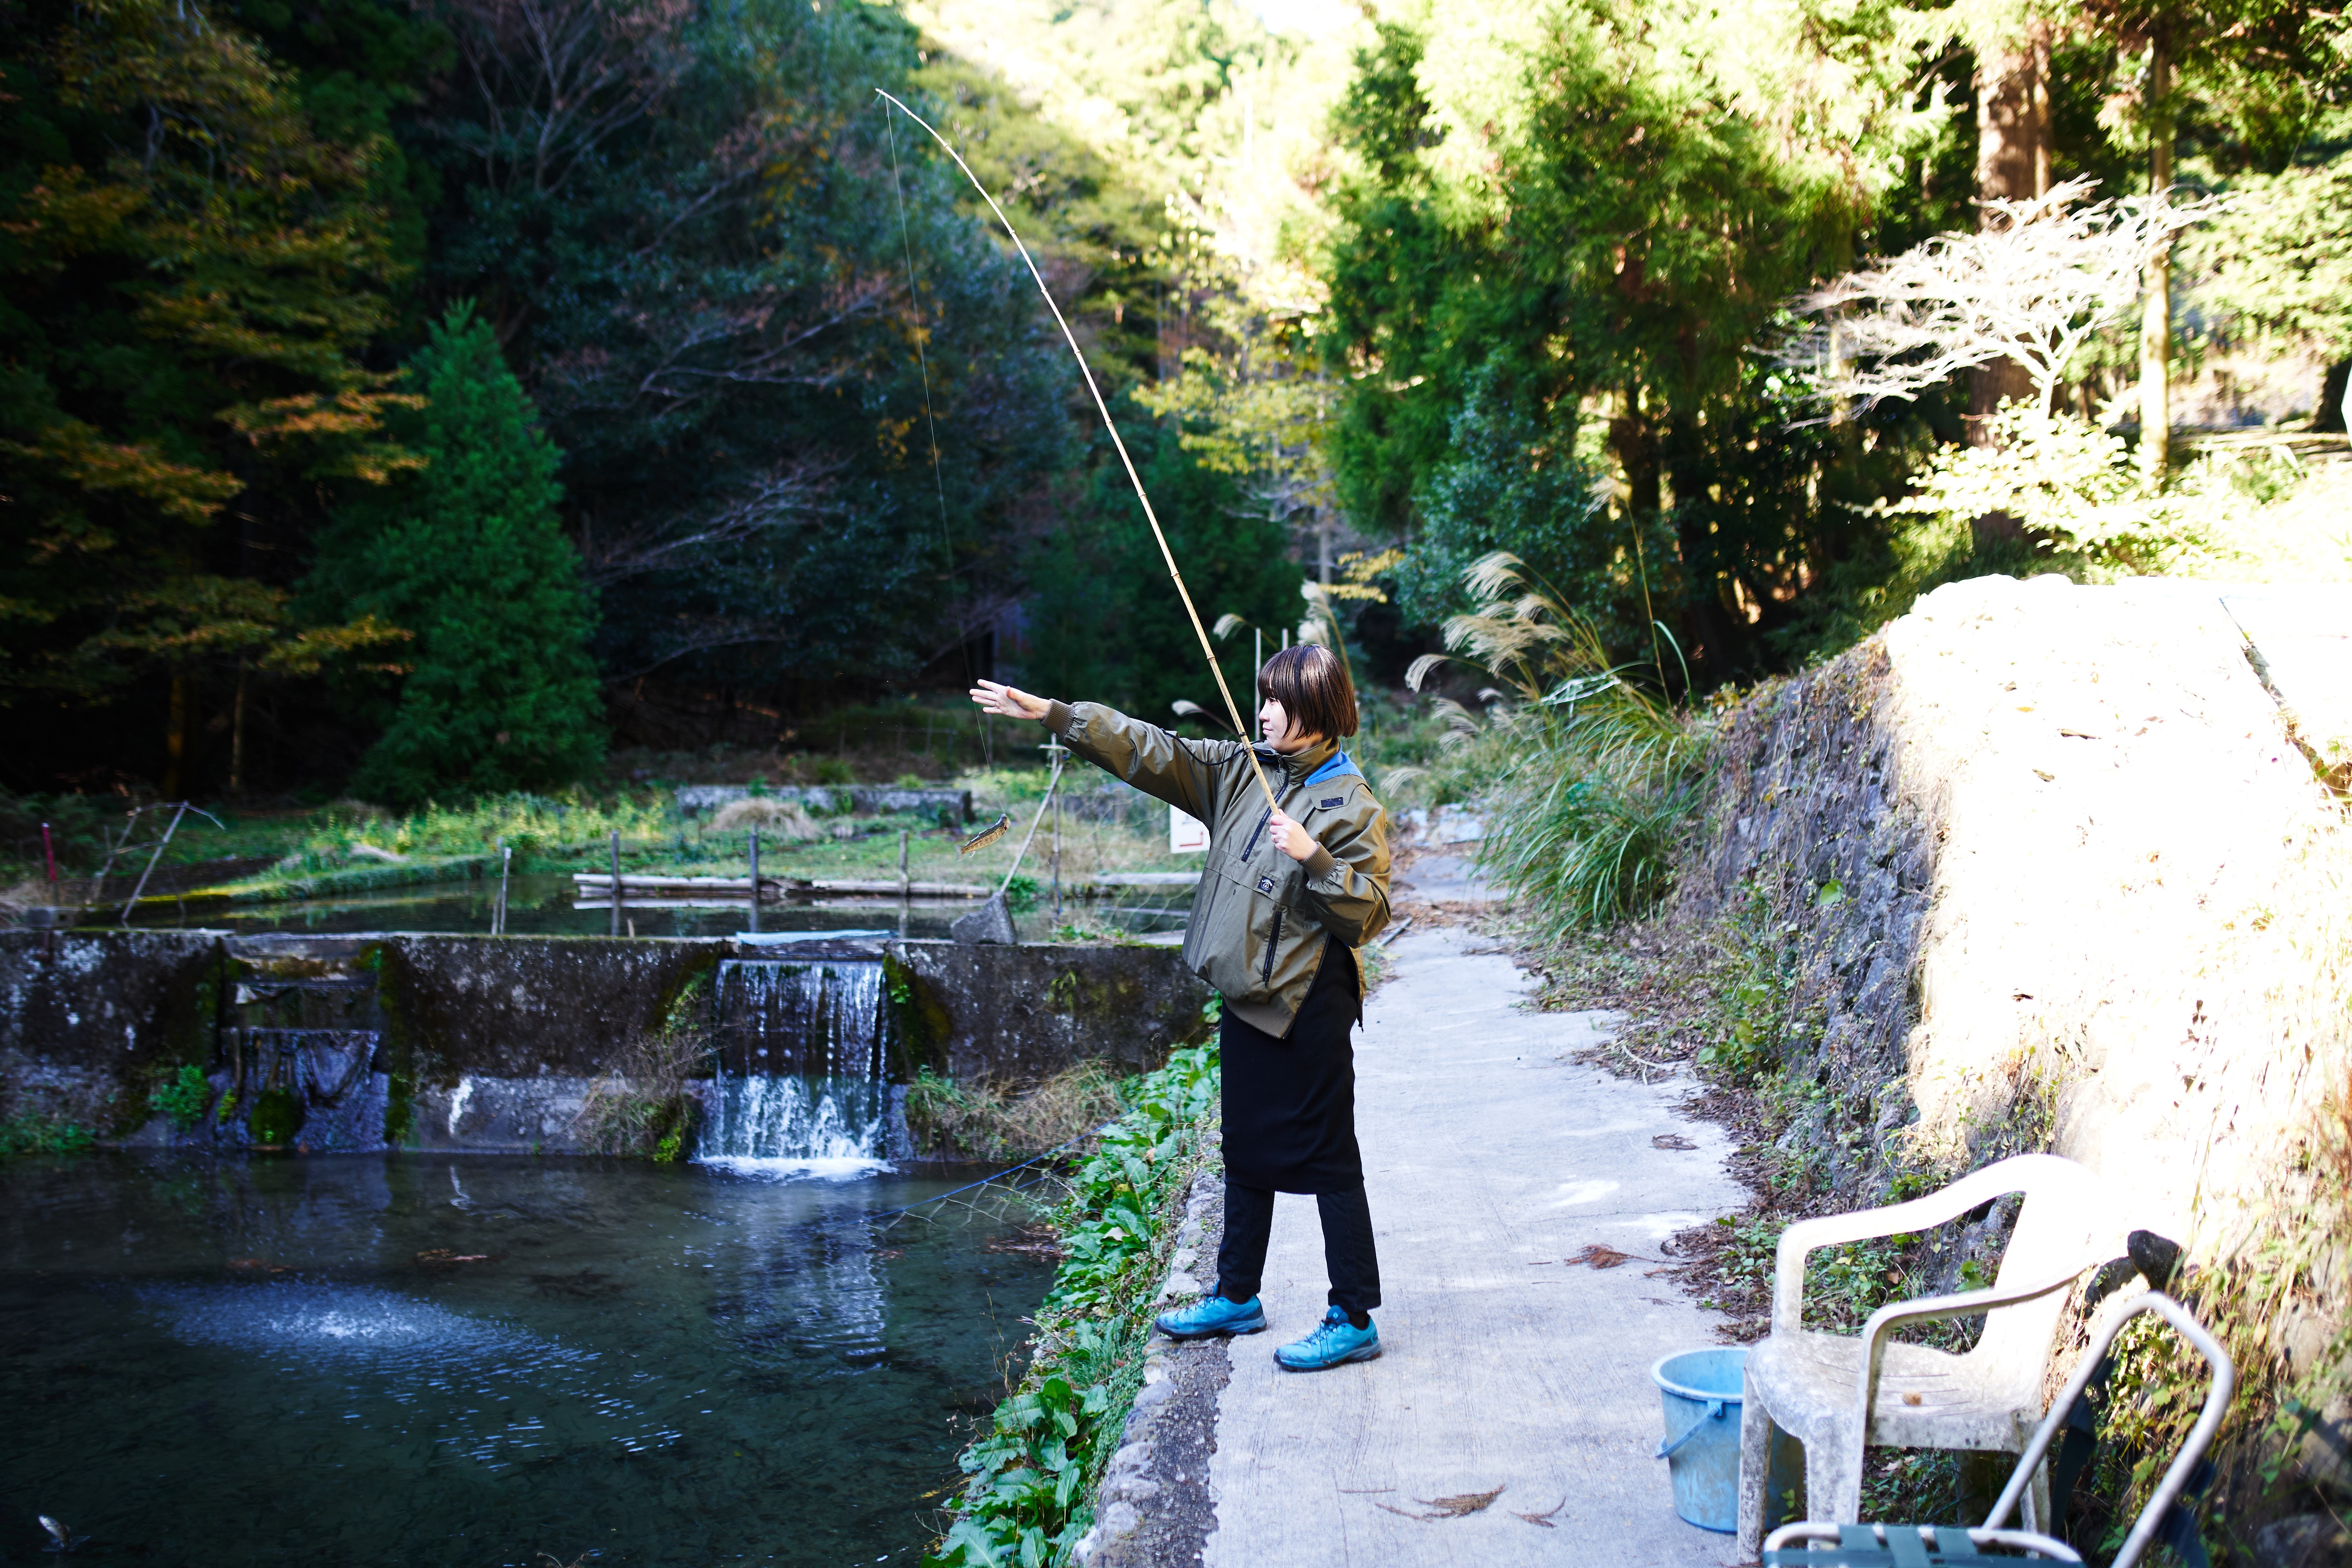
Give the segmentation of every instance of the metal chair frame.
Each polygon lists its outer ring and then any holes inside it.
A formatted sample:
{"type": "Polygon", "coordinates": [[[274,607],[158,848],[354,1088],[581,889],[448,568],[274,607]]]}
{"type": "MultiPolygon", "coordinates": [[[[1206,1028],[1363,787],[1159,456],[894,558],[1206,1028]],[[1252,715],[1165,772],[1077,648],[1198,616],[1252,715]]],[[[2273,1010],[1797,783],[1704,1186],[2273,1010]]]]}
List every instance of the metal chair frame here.
{"type": "MultiPolygon", "coordinates": [[[[1916,1568],[1996,1562],[1975,1550],[1989,1546],[2016,1548],[2044,1560],[2077,1564],[2084,1561],[2071,1547],[2042,1532],[2004,1528],[2004,1522],[2020,1505],[2071,1412],[2125,1323],[2144,1312],[2162,1316],[2207,1360],[2212,1374],[2203,1409],[2172,1463],[2140,1513],[2111,1568],[2136,1568],[2212,1440],[2235,1390],[2235,1368],[2226,1351],[2185,1308],[2168,1295],[2152,1289],[2112,1300],[2101,1310],[2073,1374],[2037,1429],[1983,1526],[1972,1528],[1797,1522],[1776,1529],[1763,1544],[1765,1568],[1916,1568]],[[1818,1542],[1835,1542],[1824,1552],[1818,1542]]],[[[1865,1412],[1871,1393],[1866,1384],[1863,1394],[1865,1412]]]]}

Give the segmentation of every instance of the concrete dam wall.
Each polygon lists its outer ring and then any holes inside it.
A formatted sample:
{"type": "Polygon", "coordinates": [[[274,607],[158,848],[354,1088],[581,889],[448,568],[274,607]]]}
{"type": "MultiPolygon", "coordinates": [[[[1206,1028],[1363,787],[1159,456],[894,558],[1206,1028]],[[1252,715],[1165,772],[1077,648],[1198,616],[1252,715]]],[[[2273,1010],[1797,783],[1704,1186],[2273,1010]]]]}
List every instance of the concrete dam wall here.
{"type": "Polygon", "coordinates": [[[700,1103],[702,1128],[748,1156],[798,1139],[822,1152],[887,1152],[894,1089],[927,1069],[961,1081],[1021,1089],[1085,1059],[1132,1073],[1159,1066],[1172,1047],[1205,1037],[1207,990],[1169,949],[1139,946],[963,946],[922,941],[813,941],[769,947],[711,940],[359,935],[328,937],[129,931],[95,933],[0,932],[0,1115],[78,1123],[107,1142],[284,1144],[315,1152],[398,1146],[434,1151],[583,1152],[599,1147],[598,1109],[622,1096],[681,1090],[700,1103]],[[151,1108],[151,1097],[194,1066],[210,1089],[208,1114],[184,1131],[151,1108]]]}

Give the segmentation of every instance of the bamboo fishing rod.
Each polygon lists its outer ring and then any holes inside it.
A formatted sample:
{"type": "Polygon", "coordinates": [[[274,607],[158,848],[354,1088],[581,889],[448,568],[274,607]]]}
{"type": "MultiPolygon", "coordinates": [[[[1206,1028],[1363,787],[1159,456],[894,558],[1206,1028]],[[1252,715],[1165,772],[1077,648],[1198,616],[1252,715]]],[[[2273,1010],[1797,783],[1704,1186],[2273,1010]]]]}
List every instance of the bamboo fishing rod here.
{"type": "Polygon", "coordinates": [[[1257,759],[1237,707],[1148,495],[1084,354],[1034,261],[1003,210],[956,150],[936,129],[895,96],[877,87],[877,93],[923,129],[950,156],[996,216],[1026,266],[1065,337],[1133,488],[1237,731],[1244,739],[1244,753],[1271,811],[1279,813],[1279,805],[1257,759]]]}

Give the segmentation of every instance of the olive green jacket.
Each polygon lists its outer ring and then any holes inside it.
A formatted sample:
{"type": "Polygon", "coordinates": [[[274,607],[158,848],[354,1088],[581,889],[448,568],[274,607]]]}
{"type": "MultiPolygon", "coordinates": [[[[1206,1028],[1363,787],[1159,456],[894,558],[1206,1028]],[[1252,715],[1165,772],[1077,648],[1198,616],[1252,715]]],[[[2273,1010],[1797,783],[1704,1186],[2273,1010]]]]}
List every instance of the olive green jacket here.
{"type": "Polygon", "coordinates": [[[1355,764],[1328,740],[1291,757],[1234,741],[1189,741],[1098,704],[1055,702],[1044,722],[1078,755],[1206,823],[1211,839],[1182,950],[1186,964],[1223,995],[1228,1010],[1269,1035],[1286,1037],[1334,938],[1346,962],[1389,922],[1387,816],[1355,764]],[[1307,828],[1318,844],[1307,860],[1296,861],[1275,847],[1266,830],[1268,810],[1247,758],[1253,748],[1286,815],[1307,828]]]}

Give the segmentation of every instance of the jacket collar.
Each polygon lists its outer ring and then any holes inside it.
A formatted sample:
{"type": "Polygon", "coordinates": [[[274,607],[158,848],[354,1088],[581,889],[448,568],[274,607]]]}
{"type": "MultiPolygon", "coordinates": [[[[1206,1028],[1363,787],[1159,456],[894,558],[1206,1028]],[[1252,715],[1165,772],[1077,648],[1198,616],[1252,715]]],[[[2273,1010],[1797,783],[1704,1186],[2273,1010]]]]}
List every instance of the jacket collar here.
{"type": "Polygon", "coordinates": [[[1301,752],[1286,756],[1277,752],[1269,745],[1259,743],[1254,749],[1262,765],[1279,777],[1283,788],[1296,787],[1339,753],[1339,748],[1336,742],[1327,738],[1301,752]]]}

